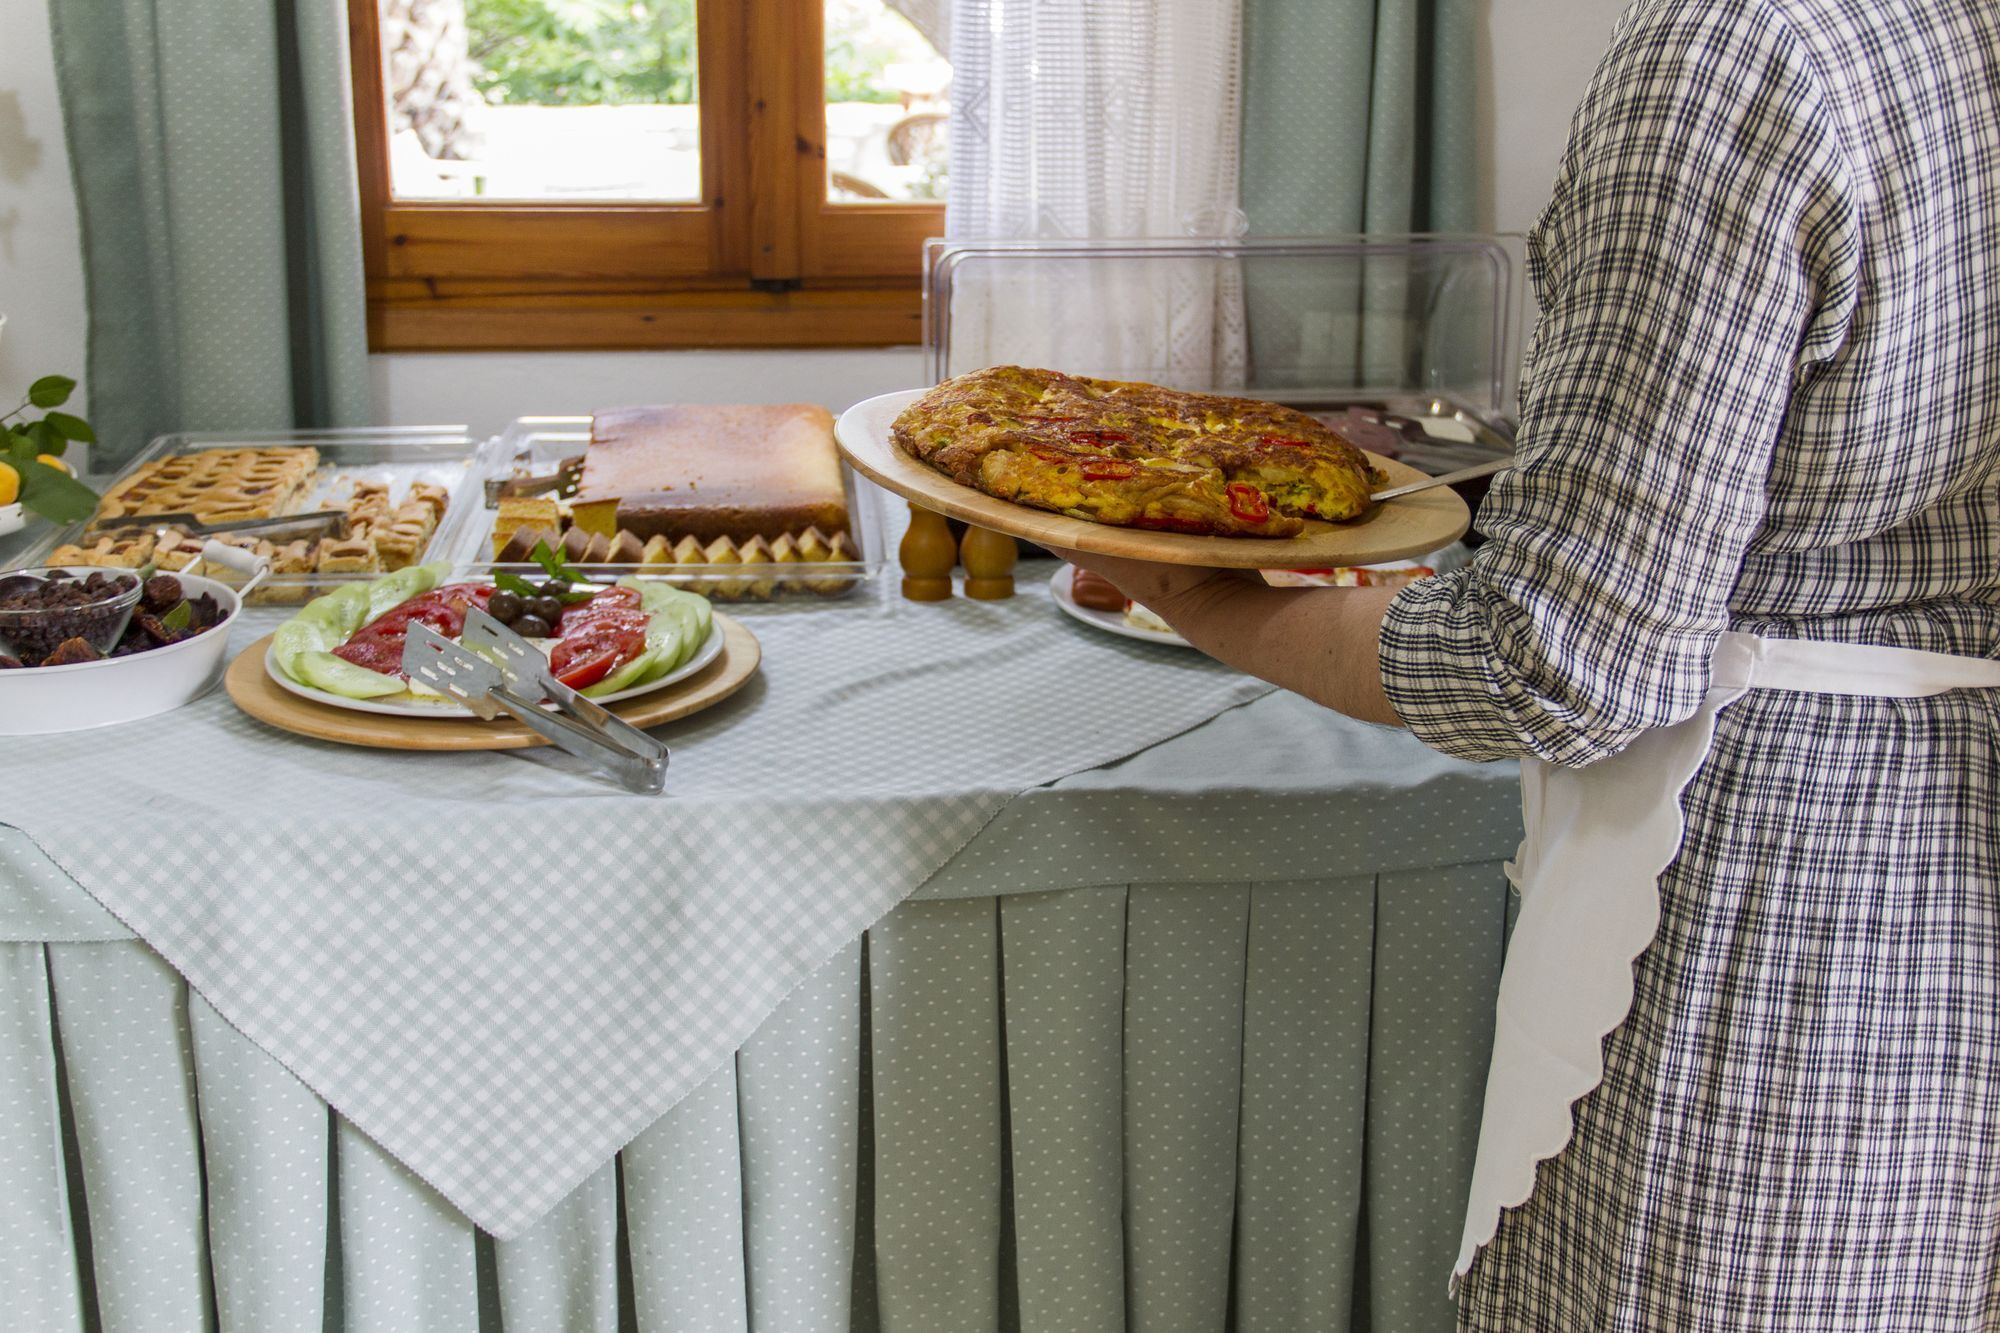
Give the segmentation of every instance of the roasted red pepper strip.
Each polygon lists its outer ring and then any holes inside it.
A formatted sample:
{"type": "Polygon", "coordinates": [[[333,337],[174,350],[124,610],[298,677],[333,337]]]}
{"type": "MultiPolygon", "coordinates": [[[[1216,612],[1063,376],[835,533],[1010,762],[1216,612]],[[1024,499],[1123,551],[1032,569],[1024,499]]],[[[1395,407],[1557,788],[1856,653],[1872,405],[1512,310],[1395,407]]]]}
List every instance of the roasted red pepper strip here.
{"type": "Polygon", "coordinates": [[[1124,480],[1138,475],[1139,466],[1135,463],[1124,460],[1107,458],[1092,458],[1081,461],[1082,476],[1087,480],[1124,480]]]}
{"type": "Polygon", "coordinates": [[[1067,439],[1080,444],[1100,446],[1115,443],[1128,443],[1131,438],[1128,433],[1107,429],[1084,428],[1065,432],[1067,439]]]}
{"type": "Polygon", "coordinates": [[[1243,522],[1253,524],[1264,524],[1270,517],[1269,504],[1260,489],[1247,483],[1231,483],[1227,488],[1229,506],[1233,515],[1243,522]]]}
{"type": "Polygon", "coordinates": [[[1271,435],[1259,435],[1258,440],[1265,445],[1304,449],[1309,449],[1313,447],[1310,442],[1294,438],[1271,435]]]}

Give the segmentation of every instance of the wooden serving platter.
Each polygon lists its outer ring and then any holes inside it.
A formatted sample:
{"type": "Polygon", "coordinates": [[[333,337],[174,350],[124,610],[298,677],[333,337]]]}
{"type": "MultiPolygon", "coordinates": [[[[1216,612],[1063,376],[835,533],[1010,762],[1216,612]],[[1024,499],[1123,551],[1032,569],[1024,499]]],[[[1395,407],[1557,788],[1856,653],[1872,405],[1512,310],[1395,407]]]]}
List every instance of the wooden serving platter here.
{"type": "MultiPolygon", "coordinates": [[[[871,398],[848,409],[836,424],[839,450],[858,472],[907,500],[951,517],[1044,545],[1166,563],[1249,569],[1307,569],[1370,564],[1425,554],[1455,541],[1470,526],[1470,514],[1463,500],[1446,486],[1378,504],[1363,518],[1341,524],[1307,521],[1305,532],[1294,538],[1192,536],[1105,525],[999,500],[958,483],[903,453],[893,442],[890,429],[897,415],[928,390],[907,390],[871,398]]],[[[1381,489],[1423,481],[1427,474],[1370,453],[1369,462],[1388,476],[1381,489]]]]}
{"type": "MultiPolygon", "coordinates": [[[[225,676],[225,690],[245,713],[277,728],[313,738],[376,748],[430,751],[503,750],[547,745],[547,740],[506,716],[491,722],[456,717],[408,718],[358,712],[312,701],[285,691],[269,677],[264,660],[271,636],[265,636],[236,656],[225,676]]],[[[648,728],[691,715],[729,698],[755,675],[761,660],[760,644],[746,627],[719,612],[713,622],[724,631],[723,653],[703,671],[675,685],[610,706],[610,711],[637,727],[648,728]]]]}

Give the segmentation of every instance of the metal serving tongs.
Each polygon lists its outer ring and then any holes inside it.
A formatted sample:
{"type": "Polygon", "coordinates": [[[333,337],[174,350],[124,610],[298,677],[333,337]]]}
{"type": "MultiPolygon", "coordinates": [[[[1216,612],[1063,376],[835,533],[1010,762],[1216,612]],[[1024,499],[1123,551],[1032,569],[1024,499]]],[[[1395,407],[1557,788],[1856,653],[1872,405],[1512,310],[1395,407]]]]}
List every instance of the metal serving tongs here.
{"type": "Polygon", "coordinates": [[[540,650],[477,607],[468,607],[460,642],[455,642],[420,623],[410,625],[401,665],[408,676],[459,702],[485,720],[493,720],[503,710],[562,749],[611,772],[625,788],[646,795],[663,791],[669,747],[554,679],[540,650]],[[545,701],[556,705],[554,713],[540,706],[545,701]]]}

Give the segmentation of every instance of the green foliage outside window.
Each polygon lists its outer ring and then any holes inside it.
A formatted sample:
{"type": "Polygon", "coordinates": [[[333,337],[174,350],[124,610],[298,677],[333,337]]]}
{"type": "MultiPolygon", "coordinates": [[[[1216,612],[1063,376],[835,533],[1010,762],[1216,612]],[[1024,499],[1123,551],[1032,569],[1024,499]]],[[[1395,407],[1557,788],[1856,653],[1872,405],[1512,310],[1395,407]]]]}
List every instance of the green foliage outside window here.
{"type": "MultiPolygon", "coordinates": [[[[696,99],[695,0],[466,0],[466,17],[475,87],[488,103],[557,106],[693,103],[696,99]]],[[[839,12],[829,16],[826,74],[826,98],[839,102],[894,102],[897,95],[882,82],[889,53],[869,46],[839,12]]]]}
{"type": "Polygon", "coordinates": [[[696,101],[695,26],[694,0],[466,0],[466,17],[475,86],[488,103],[560,106],[685,103],[696,101]]]}

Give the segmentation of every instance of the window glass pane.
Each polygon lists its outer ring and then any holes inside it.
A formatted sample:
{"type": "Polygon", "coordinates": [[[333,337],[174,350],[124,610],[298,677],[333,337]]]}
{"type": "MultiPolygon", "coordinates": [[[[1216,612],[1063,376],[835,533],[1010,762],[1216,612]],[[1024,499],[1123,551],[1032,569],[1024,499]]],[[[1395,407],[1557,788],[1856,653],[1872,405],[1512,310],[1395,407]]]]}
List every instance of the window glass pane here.
{"type": "Polygon", "coordinates": [[[695,0],[380,0],[385,78],[390,104],[392,193],[400,199],[593,200],[694,201],[701,197],[695,42],[695,0]]]}
{"type": "Polygon", "coordinates": [[[946,195],[948,102],[951,79],[946,28],[951,0],[825,0],[825,90],[829,201],[840,203],[942,201],[946,195]]]}

